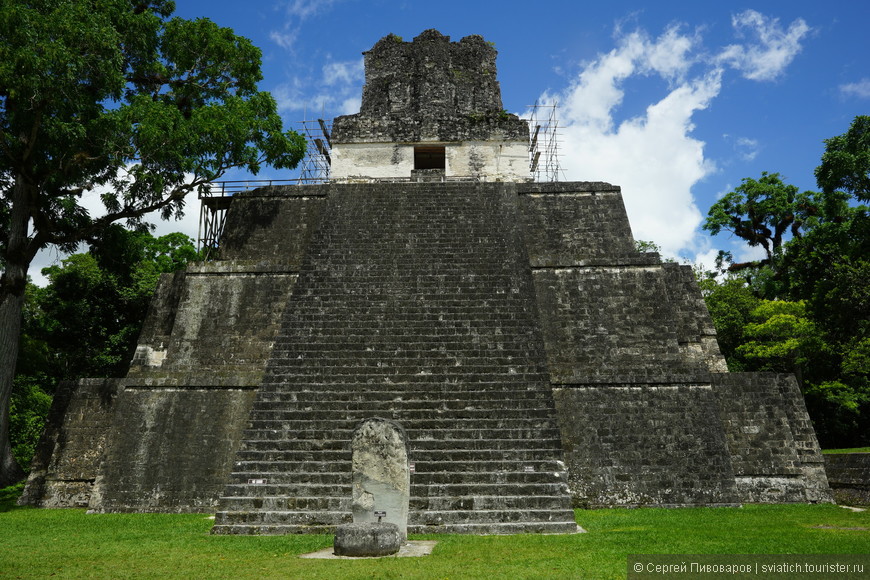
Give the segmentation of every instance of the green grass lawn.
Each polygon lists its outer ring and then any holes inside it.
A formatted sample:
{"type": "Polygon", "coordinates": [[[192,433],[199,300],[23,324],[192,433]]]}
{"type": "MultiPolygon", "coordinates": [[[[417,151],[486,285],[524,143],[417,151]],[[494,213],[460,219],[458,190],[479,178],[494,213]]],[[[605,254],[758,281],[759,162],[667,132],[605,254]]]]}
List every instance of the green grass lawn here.
{"type": "Polygon", "coordinates": [[[295,578],[341,580],[349,578],[415,578],[460,579],[625,578],[627,554],[639,553],[769,553],[870,553],[870,512],[855,512],[833,505],[750,505],[739,508],[577,510],[577,520],[589,533],[572,535],[467,536],[457,535],[414,536],[410,539],[433,539],[439,541],[432,555],[426,557],[361,560],[303,560],[296,556],[332,545],[332,536],[295,536],[233,537],[208,535],[212,521],[202,514],[122,514],[88,515],[82,510],[51,510],[15,508],[1,496],[0,500],[0,534],[0,578],[295,578]]]}

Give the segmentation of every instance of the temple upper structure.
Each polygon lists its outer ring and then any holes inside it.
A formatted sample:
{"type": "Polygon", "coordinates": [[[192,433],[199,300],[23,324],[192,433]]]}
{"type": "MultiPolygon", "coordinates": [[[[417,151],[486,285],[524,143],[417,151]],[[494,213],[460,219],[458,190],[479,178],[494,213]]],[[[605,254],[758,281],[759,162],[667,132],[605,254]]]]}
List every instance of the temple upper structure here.
{"type": "Polygon", "coordinates": [[[385,36],[364,54],[366,75],[360,113],[335,118],[332,130],[331,179],[336,181],[419,180],[470,179],[481,181],[530,181],[528,123],[503,109],[499,84],[496,77],[496,49],[479,35],[473,35],[456,42],[435,30],[426,30],[409,43],[394,35],[385,36]]]}

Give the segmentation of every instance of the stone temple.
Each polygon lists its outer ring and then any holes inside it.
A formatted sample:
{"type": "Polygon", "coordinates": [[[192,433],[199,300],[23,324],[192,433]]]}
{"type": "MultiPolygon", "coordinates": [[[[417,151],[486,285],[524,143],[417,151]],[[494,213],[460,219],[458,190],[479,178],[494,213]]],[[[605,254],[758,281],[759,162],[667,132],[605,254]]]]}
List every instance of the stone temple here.
{"type": "Polygon", "coordinates": [[[365,53],[366,80],[360,113],[333,120],[330,181],[322,184],[262,187],[230,197],[217,258],[161,278],[126,378],[81,380],[60,390],[22,501],[45,507],[82,506],[97,512],[215,512],[214,534],[326,533],[351,519],[350,434],[363,419],[381,417],[398,422],[407,432],[412,473],[408,533],[575,532],[574,506],[732,506],[747,502],[825,502],[831,497],[816,438],[795,380],[790,374],[728,373],[692,270],[636,250],[618,187],[604,182],[532,182],[529,174],[529,125],[503,109],[492,46],[476,35],[455,42],[431,29],[408,43],[390,34],[365,53]]]}

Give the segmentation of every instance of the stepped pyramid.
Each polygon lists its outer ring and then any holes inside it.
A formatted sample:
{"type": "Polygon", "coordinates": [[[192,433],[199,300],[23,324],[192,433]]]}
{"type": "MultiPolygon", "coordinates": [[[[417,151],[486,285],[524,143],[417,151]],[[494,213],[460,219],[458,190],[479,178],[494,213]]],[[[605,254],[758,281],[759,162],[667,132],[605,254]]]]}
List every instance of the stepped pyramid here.
{"type": "Polygon", "coordinates": [[[221,200],[226,211],[218,258],[161,278],[127,377],[67,383],[59,392],[22,501],[41,506],[86,506],[95,511],[215,512],[214,534],[326,533],[351,519],[350,433],[366,417],[397,420],[409,433],[412,470],[409,532],[509,533],[576,532],[573,507],[738,505],[744,502],[830,502],[822,458],[796,382],[790,374],[728,373],[691,269],[636,251],[618,186],[597,182],[534,183],[529,177],[529,129],[525,122],[503,111],[495,70],[495,49],[475,35],[455,42],[435,31],[426,31],[409,43],[388,35],[366,53],[366,81],[360,113],[333,120],[330,183],[263,187],[221,200]]]}
{"type": "Polygon", "coordinates": [[[325,529],[348,520],[350,512],[350,437],[355,424],[374,415],[399,421],[409,434],[414,462],[410,528],[411,532],[576,531],[561,453],[559,436],[529,271],[518,240],[516,198],[486,184],[428,183],[386,188],[377,184],[333,186],[323,226],[310,243],[321,250],[304,261],[254,404],[225,496],[221,498],[215,526],[216,532],[294,532],[304,528],[325,529]]]}

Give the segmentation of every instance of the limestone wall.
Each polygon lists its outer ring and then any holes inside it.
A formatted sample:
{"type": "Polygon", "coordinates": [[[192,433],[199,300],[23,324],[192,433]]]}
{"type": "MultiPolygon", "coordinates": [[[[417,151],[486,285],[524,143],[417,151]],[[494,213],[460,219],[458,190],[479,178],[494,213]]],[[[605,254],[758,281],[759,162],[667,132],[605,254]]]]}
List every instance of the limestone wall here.
{"type": "Polygon", "coordinates": [[[838,503],[846,505],[870,505],[870,453],[850,453],[848,454],[829,454],[824,456],[827,475],[834,497],[838,503]]]}
{"type": "Polygon", "coordinates": [[[799,480],[801,474],[800,460],[783,406],[779,389],[762,375],[746,374],[728,374],[716,378],[715,390],[720,408],[732,463],[742,495],[754,501],[794,501],[803,499],[803,486],[799,480]]]}
{"type": "Polygon", "coordinates": [[[627,264],[656,264],[657,258],[636,253],[627,215],[623,206],[619,187],[603,182],[537,183],[524,184],[518,188],[526,244],[531,268],[627,264]]]}
{"type": "Polygon", "coordinates": [[[262,368],[268,358],[281,315],[292,290],[297,275],[295,271],[279,271],[273,266],[263,271],[254,270],[250,267],[218,262],[189,267],[185,287],[180,300],[165,360],[162,366],[164,370],[190,369],[198,373],[213,371],[222,372],[255,372],[262,368]]]}
{"type": "Polygon", "coordinates": [[[173,373],[234,373],[239,385],[257,384],[270,351],[280,318],[291,292],[313,231],[318,228],[325,192],[324,188],[299,187],[276,194],[274,189],[264,188],[238,195],[231,204],[220,248],[221,260],[190,265],[186,271],[162,277],[144,324],[129,376],[167,376],[173,373]]]}
{"type": "Polygon", "coordinates": [[[230,471],[249,413],[255,389],[199,387],[193,385],[163,388],[158,385],[138,385],[129,383],[117,401],[111,425],[107,432],[111,444],[107,445],[90,504],[91,509],[104,512],[212,512],[230,471]]]}
{"type": "MultiPolygon", "coordinates": [[[[526,181],[530,180],[528,150],[528,144],[524,141],[468,141],[453,143],[433,143],[445,146],[445,177],[474,178],[483,181],[526,181]]],[[[414,146],[389,143],[355,143],[335,146],[332,150],[332,161],[330,178],[335,181],[352,181],[374,179],[409,178],[414,167],[414,146]]]]}
{"type": "Polygon", "coordinates": [[[642,506],[732,505],[740,501],[712,391],[709,385],[634,385],[571,386],[555,387],[554,394],[562,437],[563,450],[569,470],[569,486],[577,505],[589,507],[642,506]]]}
{"type": "Polygon", "coordinates": [[[728,372],[727,364],[719,348],[713,323],[705,303],[691,266],[672,263],[663,263],[662,267],[665,281],[667,300],[674,305],[677,322],[677,337],[679,349],[684,360],[715,373],[728,372]]]}
{"type": "Polygon", "coordinates": [[[82,379],[76,382],[64,382],[60,384],[54,397],[44,432],[37,447],[21,504],[48,508],[89,507],[92,487],[98,475],[104,451],[113,442],[109,438],[109,428],[113,421],[116,399],[121,387],[119,379],[82,379]]]}
{"type": "Polygon", "coordinates": [[[257,263],[282,264],[291,269],[300,267],[313,234],[319,225],[329,186],[265,187],[236,195],[228,213],[223,235],[220,241],[220,259],[249,261],[257,263]]]}

